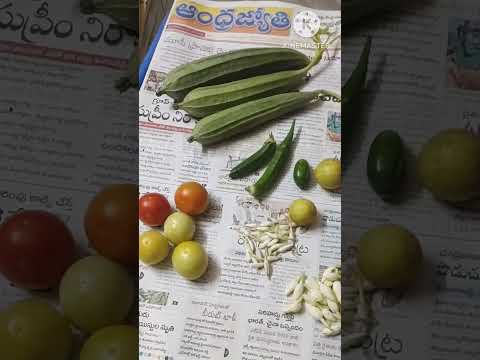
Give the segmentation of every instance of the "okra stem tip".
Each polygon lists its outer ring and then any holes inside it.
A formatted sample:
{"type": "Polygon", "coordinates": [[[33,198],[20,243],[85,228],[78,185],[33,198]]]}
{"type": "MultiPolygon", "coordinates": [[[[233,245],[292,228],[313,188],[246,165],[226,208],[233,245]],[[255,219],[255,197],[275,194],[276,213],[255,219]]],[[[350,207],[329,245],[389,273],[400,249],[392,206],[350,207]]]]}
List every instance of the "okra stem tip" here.
{"type": "Polygon", "coordinates": [[[191,143],[195,141],[195,140],[194,136],[190,136],[187,140],[188,143],[191,143]]]}

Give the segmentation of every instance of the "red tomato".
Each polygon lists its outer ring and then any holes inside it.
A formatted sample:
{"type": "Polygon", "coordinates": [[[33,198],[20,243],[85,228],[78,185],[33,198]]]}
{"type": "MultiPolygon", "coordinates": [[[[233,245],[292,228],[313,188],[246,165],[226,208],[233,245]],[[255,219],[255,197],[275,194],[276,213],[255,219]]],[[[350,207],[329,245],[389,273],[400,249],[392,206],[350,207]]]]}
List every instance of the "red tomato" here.
{"type": "Polygon", "coordinates": [[[148,193],[139,198],[139,217],[142,222],[146,225],[151,226],[158,226],[163,225],[166,219],[171,213],[171,209],[170,205],[168,201],[163,195],[156,193],[148,193]]]}
{"type": "Polygon", "coordinates": [[[181,211],[188,214],[193,216],[198,215],[202,213],[207,209],[208,205],[208,193],[203,186],[196,182],[186,182],[179,186],[175,194],[175,199],[176,207],[181,211]]]}
{"type": "Polygon", "coordinates": [[[86,234],[92,246],[96,249],[98,253],[110,259],[128,266],[138,265],[138,189],[136,185],[130,184],[108,185],[94,197],[90,203],[86,212],[84,223],[86,234]]]}
{"type": "Polygon", "coordinates": [[[54,215],[44,211],[25,210],[13,215],[0,225],[0,271],[10,281],[19,287],[29,289],[48,289],[57,286],[66,270],[73,262],[75,258],[75,243],[72,235],[64,223],[54,215]]]}

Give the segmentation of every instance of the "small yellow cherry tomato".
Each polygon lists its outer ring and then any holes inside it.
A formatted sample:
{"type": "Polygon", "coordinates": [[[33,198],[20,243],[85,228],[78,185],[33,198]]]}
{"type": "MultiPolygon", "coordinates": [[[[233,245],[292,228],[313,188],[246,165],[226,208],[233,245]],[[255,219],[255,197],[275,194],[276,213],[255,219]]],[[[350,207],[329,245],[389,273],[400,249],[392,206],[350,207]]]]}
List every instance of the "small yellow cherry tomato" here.
{"type": "Polygon", "coordinates": [[[172,256],[172,263],[174,268],[180,275],[189,280],[195,280],[202,276],[205,272],[208,266],[208,255],[201,245],[195,241],[186,241],[175,247],[172,256]]]}
{"type": "Polygon", "coordinates": [[[169,245],[167,237],[163,235],[160,231],[154,230],[150,230],[141,234],[139,238],[139,259],[147,265],[153,265],[161,262],[168,256],[169,252],[169,245]]]}

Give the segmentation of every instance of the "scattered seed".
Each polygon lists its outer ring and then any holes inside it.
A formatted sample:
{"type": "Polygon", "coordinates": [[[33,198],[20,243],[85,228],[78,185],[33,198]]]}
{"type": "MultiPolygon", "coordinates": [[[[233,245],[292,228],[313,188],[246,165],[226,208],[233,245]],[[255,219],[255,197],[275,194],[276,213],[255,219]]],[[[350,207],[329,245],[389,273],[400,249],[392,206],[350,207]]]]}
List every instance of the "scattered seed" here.
{"type": "Polygon", "coordinates": [[[285,314],[292,313],[297,313],[301,310],[302,306],[302,300],[298,300],[288,306],[284,312],[285,314]]]}
{"type": "Polygon", "coordinates": [[[297,299],[296,300],[300,299],[303,295],[304,290],[304,286],[303,281],[302,281],[298,283],[295,288],[292,295],[293,299],[297,299]]]}
{"type": "Polygon", "coordinates": [[[334,313],[339,312],[339,308],[336,302],[329,299],[327,299],[327,304],[330,310],[334,313]]]}
{"type": "Polygon", "coordinates": [[[323,317],[322,311],[319,308],[307,303],[305,303],[305,307],[308,313],[313,317],[318,320],[322,321],[323,317]]]}
{"type": "Polygon", "coordinates": [[[274,262],[277,261],[282,260],[282,257],[280,256],[267,256],[267,260],[270,262],[274,262]]]}
{"type": "Polygon", "coordinates": [[[335,281],[332,286],[332,289],[336,298],[336,299],[341,305],[341,294],[342,288],[341,290],[341,285],[340,281],[335,281]]]}
{"type": "Polygon", "coordinates": [[[295,244],[292,243],[285,245],[281,247],[276,250],[277,253],[283,253],[288,251],[292,249],[294,245],[295,244]]]}
{"type": "Polygon", "coordinates": [[[320,287],[318,282],[317,279],[316,279],[312,277],[307,277],[307,278],[305,281],[305,285],[308,290],[316,290],[320,291],[320,287]]]}
{"type": "Polygon", "coordinates": [[[321,283],[320,286],[320,290],[323,296],[333,301],[336,301],[336,298],[332,290],[327,286],[325,284],[321,283]]]}

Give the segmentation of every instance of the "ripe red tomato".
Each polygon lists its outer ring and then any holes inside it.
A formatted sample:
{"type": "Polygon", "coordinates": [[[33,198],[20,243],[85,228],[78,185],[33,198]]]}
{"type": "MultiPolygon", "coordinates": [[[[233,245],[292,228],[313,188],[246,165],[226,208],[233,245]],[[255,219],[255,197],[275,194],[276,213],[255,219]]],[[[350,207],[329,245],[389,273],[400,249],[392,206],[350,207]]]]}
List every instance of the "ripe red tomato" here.
{"type": "Polygon", "coordinates": [[[158,226],[163,225],[166,219],[171,213],[171,209],[170,205],[168,201],[163,195],[156,193],[148,193],[139,198],[139,217],[142,222],[146,225],[151,226],[158,226]]]}
{"type": "Polygon", "coordinates": [[[138,265],[138,189],[136,185],[130,184],[108,185],[94,197],[88,206],[84,220],[84,224],[86,233],[91,245],[96,249],[98,253],[110,259],[128,266],[133,266],[138,265]]]}
{"type": "Polygon", "coordinates": [[[10,281],[19,287],[29,289],[48,289],[57,286],[66,270],[73,262],[75,258],[75,245],[73,237],[66,225],[56,216],[45,211],[26,210],[13,215],[0,225],[0,271],[10,281]]]}
{"type": "Polygon", "coordinates": [[[186,182],[179,186],[176,191],[175,196],[175,200],[176,206],[179,210],[192,216],[199,215],[207,209],[208,205],[208,193],[203,186],[196,182],[186,182]]]}

